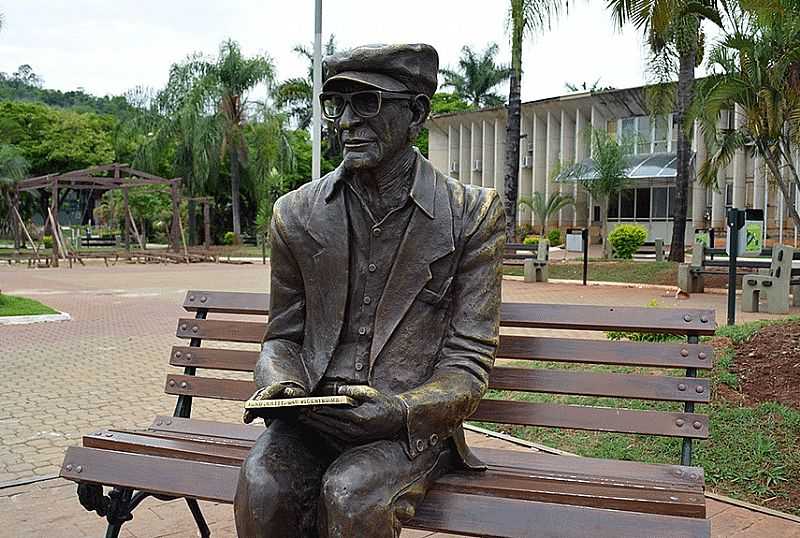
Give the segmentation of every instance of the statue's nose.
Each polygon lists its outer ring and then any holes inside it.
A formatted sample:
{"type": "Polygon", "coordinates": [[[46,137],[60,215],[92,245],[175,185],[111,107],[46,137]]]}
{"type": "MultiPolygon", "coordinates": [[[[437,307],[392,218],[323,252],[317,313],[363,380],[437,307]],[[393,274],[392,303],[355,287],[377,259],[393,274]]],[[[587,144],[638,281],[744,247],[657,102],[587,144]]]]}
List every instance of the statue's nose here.
{"type": "Polygon", "coordinates": [[[350,103],[347,103],[343,111],[339,124],[342,129],[348,129],[354,126],[359,124],[361,122],[361,118],[354,112],[350,103]]]}

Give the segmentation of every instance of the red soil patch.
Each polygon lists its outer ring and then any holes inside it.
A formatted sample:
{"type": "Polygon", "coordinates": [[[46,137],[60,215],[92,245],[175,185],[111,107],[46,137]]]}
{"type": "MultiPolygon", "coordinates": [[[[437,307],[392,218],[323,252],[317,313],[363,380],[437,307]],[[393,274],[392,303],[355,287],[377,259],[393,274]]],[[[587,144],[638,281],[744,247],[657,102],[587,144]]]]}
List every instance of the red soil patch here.
{"type": "Polygon", "coordinates": [[[741,391],[748,403],[757,403],[771,401],[778,402],[800,410],[800,322],[787,322],[767,326],[761,329],[748,341],[737,347],[735,360],[731,370],[738,375],[741,382],[741,391]]]}

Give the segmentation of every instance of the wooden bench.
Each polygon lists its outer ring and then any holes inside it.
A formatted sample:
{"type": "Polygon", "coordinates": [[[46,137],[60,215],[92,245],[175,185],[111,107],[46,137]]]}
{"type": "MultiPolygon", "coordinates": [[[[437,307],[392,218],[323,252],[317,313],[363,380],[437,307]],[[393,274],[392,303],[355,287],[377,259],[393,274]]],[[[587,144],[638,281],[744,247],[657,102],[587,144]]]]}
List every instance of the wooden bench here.
{"type": "MultiPolygon", "coordinates": [[[[688,293],[703,293],[705,286],[704,275],[719,275],[727,277],[729,265],[728,259],[719,259],[723,257],[727,258],[727,251],[723,248],[707,248],[702,243],[696,242],[693,247],[692,256],[690,263],[680,264],[678,270],[678,287],[688,293]]],[[[745,277],[772,269],[772,248],[765,248],[758,254],[741,254],[737,259],[737,277],[745,277]]],[[[790,287],[794,298],[792,304],[800,307],[800,267],[793,267],[791,271],[790,287]]],[[[793,260],[800,260],[800,249],[793,253],[793,260]]]]}
{"type": "MultiPolygon", "coordinates": [[[[708,418],[695,412],[694,405],[709,402],[709,380],[695,377],[698,370],[712,368],[712,348],[698,343],[698,337],[715,333],[714,311],[702,310],[507,303],[502,305],[502,327],[562,330],[666,332],[686,336],[688,342],[660,344],[567,338],[559,336],[501,336],[498,358],[574,365],[583,363],[654,369],[652,375],[587,372],[574,369],[532,368],[502,360],[491,373],[490,391],[470,420],[491,423],[669,436],[681,445],[681,465],[654,464],[575,457],[542,452],[476,448],[474,453],[490,467],[486,473],[455,472],[441,477],[420,505],[407,527],[475,536],[514,537],[543,536],[613,538],[650,536],[669,537],[709,537],[710,525],[705,516],[703,469],[691,466],[692,440],[708,437],[708,418]],[[595,396],[675,402],[671,411],[623,409],[510,400],[499,391],[595,396]],[[679,369],[681,374],[665,374],[663,368],[679,369]]],[[[267,294],[189,291],[182,306],[195,316],[178,319],[176,335],[189,343],[172,347],[168,364],[183,371],[166,375],[165,393],[179,397],[173,415],[156,416],[149,428],[138,430],[114,428],[84,435],[82,446],[68,448],[60,475],[77,483],[81,505],[109,519],[108,537],[115,537],[143,498],[186,499],[202,536],[209,536],[197,499],[232,504],[241,462],[264,427],[241,424],[239,412],[226,423],[190,418],[194,397],[242,401],[253,393],[252,373],[264,333],[268,301],[267,294]],[[230,372],[226,374],[197,375],[206,369],[230,372]],[[223,342],[226,348],[200,346],[209,342],[223,342]],[[114,488],[105,495],[100,484],[114,488]]]]}

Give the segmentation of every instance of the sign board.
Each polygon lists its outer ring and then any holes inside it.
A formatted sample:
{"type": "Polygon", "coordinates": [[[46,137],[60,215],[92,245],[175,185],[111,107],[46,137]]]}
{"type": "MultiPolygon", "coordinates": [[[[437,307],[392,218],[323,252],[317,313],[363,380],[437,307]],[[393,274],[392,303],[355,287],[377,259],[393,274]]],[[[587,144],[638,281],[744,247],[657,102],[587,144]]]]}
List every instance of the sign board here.
{"type": "Polygon", "coordinates": [[[569,252],[583,252],[583,241],[581,231],[580,229],[571,229],[567,231],[566,238],[566,250],[569,252]]]}
{"type": "MultiPolygon", "coordinates": [[[[739,226],[738,237],[738,252],[739,256],[750,255],[757,255],[761,253],[763,249],[763,210],[757,209],[747,209],[745,210],[739,210],[738,221],[739,226]]],[[[726,239],[726,252],[730,253],[730,232],[726,239]]]]}
{"type": "Polygon", "coordinates": [[[700,243],[706,248],[710,247],[710,235],[708,229],[695,229],[694,240],[695,243],[700,243]]]}

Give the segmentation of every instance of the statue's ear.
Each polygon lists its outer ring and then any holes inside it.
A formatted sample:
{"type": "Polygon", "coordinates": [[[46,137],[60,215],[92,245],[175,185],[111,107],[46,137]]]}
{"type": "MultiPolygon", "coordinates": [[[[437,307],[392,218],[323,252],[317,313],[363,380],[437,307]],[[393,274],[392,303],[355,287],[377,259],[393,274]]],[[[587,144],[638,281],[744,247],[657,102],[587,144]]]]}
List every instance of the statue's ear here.
{"type": "Polygon", "coordinates": [[[410,131],[411,139],[414,140],[424,125],[430,112],[431,106],[430,98],[423,94],[417,94],[411,102],[410,106],[412,113],[412,117],[410,125],[410,131]]]}

